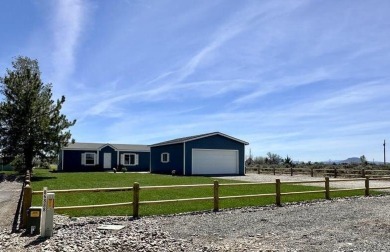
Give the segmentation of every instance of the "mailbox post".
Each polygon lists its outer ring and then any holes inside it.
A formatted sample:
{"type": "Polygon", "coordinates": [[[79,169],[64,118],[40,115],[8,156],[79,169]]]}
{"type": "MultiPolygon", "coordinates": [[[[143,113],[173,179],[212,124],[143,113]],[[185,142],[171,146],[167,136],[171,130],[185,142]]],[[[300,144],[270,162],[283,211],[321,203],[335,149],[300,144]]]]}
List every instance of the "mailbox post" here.
{"type": "Polygon", "coordinates": [[[41,229],[40,236],[43,237],[51,237],[53,234],[53,224],[54,206],[55,194],[53,193],[47,193],[47,187],[45,187],[43,191],[43,202],[40,227],[41,229]]]}

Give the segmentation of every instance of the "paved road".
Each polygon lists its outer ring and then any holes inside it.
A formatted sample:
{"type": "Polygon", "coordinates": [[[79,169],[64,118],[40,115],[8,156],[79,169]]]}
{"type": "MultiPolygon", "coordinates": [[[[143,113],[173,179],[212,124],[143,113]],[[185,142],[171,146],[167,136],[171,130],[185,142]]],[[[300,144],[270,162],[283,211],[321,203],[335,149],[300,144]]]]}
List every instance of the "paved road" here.
{"type": "Polygon", "coordinates": [[[12,226],[16,210],[22,187],[22,183],[14,182],[1,182],[0,185],[0,217],[1,215],[0,222],[0,229],[2,229],[6,227],[10,229],[12,226]]]}

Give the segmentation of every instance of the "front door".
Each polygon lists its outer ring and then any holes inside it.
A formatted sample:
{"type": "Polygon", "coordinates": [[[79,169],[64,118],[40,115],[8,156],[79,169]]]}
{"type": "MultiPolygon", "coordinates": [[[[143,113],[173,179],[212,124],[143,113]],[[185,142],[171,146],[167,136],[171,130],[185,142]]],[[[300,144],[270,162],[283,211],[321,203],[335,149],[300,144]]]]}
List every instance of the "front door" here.
{"type": "Polygon", "coordinates": [[[104,153],[104,169],[108,169],[106,168],[110,169],[111,167],[111,153],[104,153]]]}

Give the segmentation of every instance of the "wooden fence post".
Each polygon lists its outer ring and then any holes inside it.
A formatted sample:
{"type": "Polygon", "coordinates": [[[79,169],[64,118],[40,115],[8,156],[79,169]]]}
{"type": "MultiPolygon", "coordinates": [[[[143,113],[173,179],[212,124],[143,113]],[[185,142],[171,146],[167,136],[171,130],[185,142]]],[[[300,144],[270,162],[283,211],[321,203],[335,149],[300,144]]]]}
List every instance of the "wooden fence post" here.
{"type": "Polygon", "coordinates": [[[26,172],[25,181],[29,180],[27,181],[31,181],[31,176],[30,171],[28,171],[26,172]]]}
{"type": "Polygon", "coordinates": [[[369,177],[366,177],[365,180],[365,196],[369,196],[370,195],[369,190],[369,177]]]}
{"type": "Polygon", "coordinates": [[[329,190],[330,186],[329,185],[329,177],[325,177],[325,197],[328,201],[330,199],[330,195],[329,190]]]}
{"type": "Polygon", "coordinates": [[[138,218],[139,216],[139,187],[139,183],[135,182],[133,185],[133,218],[138,218]]]}
{"type": "Polygon", "coordinates": [[[273,169],[273,174],[276,175],[276,170],[274,166],[273,169]]]}
{"type": "Polygon", "coordinates": [[[315,176],[314,175],[314,169],[313,168],[309,168],[311,169],[311,177],[315,176]]]}
{"type": "Polygon", "coordinates": [[[365,169],[363,167],[362,172],[362,178],[366,177],[365,176],[365,169]]]}
{"type": "Polygon", "coordinates": [[[257,166],[257,173],[260,174],[260,166],[257,166]]]}
{"type": "Polygon", "coordinates": [[[281,186],[280,179],[276,179],[276,204],[277,206],[281,206],[281,186]]]}
{"type": "Polygon", "coordinates": [[[25,228],[27,224],[28,213],[28,209],[31,207],[32,201],[32,189],[30,185],[28,183],[23,189],[23,196],[22,209],[22,213],[21,228],[25,228]]]}
{"type": "Polygon", "coordinates": [[[214,181],[214,207],[213,211],[215,212],[219,211],[219,183],[218,181],[214,181]]]}
{"type": "Polygon", "coordinates": [[[292,177],[293,175],[293,167],[290,167],[290,171],[292,177]]]}
{"type": "Polygon", "coordinates": [[[334,168],[334,178],[337,178],[337,168],[334,168]]]}

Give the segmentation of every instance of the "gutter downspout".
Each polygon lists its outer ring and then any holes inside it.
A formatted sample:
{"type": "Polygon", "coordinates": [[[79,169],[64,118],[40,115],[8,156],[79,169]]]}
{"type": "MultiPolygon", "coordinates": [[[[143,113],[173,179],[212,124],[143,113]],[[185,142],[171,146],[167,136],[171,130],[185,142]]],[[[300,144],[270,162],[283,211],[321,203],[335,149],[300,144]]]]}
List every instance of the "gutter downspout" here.
{"type": "Polygon", "coordinates": [[[63,172],[64,162],[64,151],[62,148],[62,155],[61,159],[62,157],[61,165],[61,169],[63,172]]]}
{"type": "Polygon", "coordinates": [[[187,174],[185,172],[186,168],[185,170],[186,166],[186,154],[185,149],[186,151],[185,145],[185,141],[183,144],[183,175],[187,174]]]}

